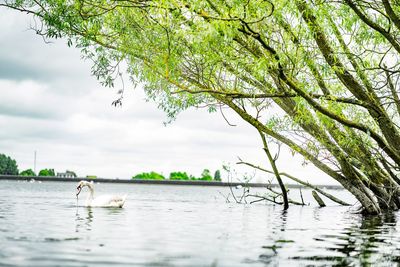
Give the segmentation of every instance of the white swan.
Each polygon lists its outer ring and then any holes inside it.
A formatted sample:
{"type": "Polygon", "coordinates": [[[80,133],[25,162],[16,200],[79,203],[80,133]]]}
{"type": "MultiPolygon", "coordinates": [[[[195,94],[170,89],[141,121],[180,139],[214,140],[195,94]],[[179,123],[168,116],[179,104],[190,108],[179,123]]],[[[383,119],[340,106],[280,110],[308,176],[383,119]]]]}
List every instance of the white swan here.
{"type": "Polygon", "coordinates": [[[87,186],[89,189],[90,193],[88,196],[86,200],[85,206],[88,207],[117,207],[122,208],[123,204],[124,206],[125,200],[127,195],[121,196],[104,195],[94,198],[94,186],[93,182],[83,181],[84,180],[80,181],[77,187],[78,192],[76,194],[77,198],[80,193],[83,187],[87,186]]]}

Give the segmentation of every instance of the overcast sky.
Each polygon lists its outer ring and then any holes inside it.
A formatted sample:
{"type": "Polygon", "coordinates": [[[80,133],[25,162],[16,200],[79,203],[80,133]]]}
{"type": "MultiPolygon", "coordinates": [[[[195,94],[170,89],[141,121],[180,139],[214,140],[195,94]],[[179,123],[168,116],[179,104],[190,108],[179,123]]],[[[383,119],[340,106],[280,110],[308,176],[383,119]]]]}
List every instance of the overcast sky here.
{"type": "MultiPolygon", "coordinates": [[[[219,113],[210,114],[205,110],[189,110],[179,115],[176,121],[164,127],[166,116],[153,102],[146,102],[142,89],[126,86],[123,106],[119,108],[112,107],[111,102],[117,98],[117,89],[103,88],[90,73],[90,63],[82,60],[77,49],[67,47],[63,40],[47,44],[30,28],[34,20],[24,14],[2,8],[0,14],[0,152],[16,159],[20,170],[33,168],[35,149],[37,153],[37,171],[43,168],[53,168],[58,172],[73,170],[80,176],[93,175],[110,178],[129,178],[140,172],[154,171],[162,173],[167,176],[172,171],[185,171],[198,177],[206,167],[213,173],[217,169],[222,169],[222,164],[231,164],[241,175],[245,172],[254,173],[247,167],[236,167],[237,157],[270,168],[264,155],[258,133],[232,113],[225,114],[236,127],[230,127],[219,113]]],[[[323,174],[313,168],[301,166],[302,160],[284,153],[277,162],[281,170],[319,184],[334,182],[323,174]]],[[[258,182],[271,177],[258,173],[254,181],[258,182]]]]}

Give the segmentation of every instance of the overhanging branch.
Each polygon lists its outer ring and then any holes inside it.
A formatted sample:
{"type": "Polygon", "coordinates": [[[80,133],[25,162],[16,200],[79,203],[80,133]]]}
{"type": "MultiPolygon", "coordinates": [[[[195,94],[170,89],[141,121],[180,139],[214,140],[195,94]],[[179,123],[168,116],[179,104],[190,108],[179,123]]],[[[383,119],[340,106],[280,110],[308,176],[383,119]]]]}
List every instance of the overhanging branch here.
{"type": "MultiPolygon", "coordinates": [[[[173,94],[186,93],[195,94],[210,93],[223,95],[229,97],[233,99],[245,99],[266,98],[287,98],[304,97],[300,95],[295,93],[270,93],[252,94],[236,92],[216,91],[217,90],[206,89],[198,90],[184,89],[182,90],[178,90],[171,93],[173,94]]],[[[369,104],[363,101],[358,100],[354,99],[341,97],[337,97],[332,95],[314,94],[308,94],[315,99],[319,99],[336,102],[340,103],[349,104],[360,106],[364,108],[368,108],[369,104]]]]}

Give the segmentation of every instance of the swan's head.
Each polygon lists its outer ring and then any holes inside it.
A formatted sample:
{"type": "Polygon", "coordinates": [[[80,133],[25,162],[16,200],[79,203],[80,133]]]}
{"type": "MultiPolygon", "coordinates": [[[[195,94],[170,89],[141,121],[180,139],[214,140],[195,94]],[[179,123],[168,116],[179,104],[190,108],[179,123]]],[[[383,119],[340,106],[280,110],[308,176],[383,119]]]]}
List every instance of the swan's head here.
{"type": "Polygon", "coordinates": [[[78,192],[77,190],[76,196],[78,196],[80,193],[83,187],[87,186],[91,188],[92,188],[92,186],[93,182],[90,182],[82,180],[82,181],[79,182],[77,188],[78,192]]]}

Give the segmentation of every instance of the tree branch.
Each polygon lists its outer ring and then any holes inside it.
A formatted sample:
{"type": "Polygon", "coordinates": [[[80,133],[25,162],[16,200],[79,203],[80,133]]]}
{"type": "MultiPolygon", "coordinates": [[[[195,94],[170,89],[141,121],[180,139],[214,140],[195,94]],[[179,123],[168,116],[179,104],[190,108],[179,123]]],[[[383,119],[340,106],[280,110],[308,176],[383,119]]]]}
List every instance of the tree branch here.
{"type": "MultiPolygon", "coordinates": [[[[184,93],[197,94],[207,93],[220,94],[229,97],[233,99],[246,99],[269,98],[289,98],[302,97],[301,95],[294,93],[287,93],[289,92],[282,93],[272,93],[252,94],[236,92],[218,91],[210,89],[196,90],[186,89],[178,90],[171,93],[174,94],[184,93]]],[[[337,97],[332,95],[318,94],[310,94],[311,97],[315,99],[319,99],[336,102],[341,103],[350,104],[360,106],[368,109],[371,105],[366,102],[354,99],[342,97],[337,97]]]]}

